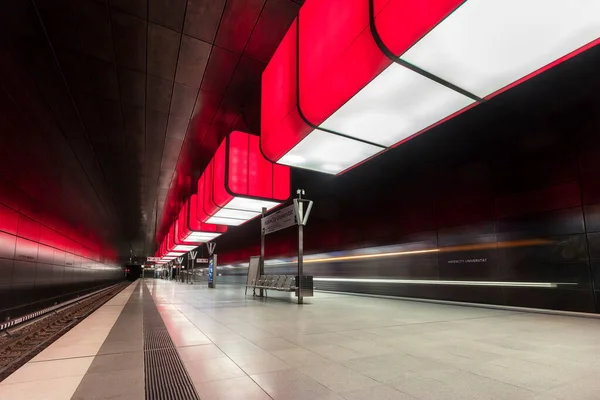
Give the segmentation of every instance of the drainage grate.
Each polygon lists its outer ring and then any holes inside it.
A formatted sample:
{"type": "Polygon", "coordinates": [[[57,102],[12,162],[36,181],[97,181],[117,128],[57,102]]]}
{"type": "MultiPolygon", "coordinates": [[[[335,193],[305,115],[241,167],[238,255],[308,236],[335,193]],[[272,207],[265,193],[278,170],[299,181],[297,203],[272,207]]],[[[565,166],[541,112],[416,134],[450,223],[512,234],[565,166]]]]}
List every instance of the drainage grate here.
{"type": "Polygon", "coordinates": [[[173,344],[169,335],[168,330],[164,327],[157,327],[151,328],[144,325],[144,350],[146,351],[162,349],[168,348],[172,348],[173,344]]]}
{"type": "Polygon", "coordinates": [[[144,344],[145,390],[146,400],[171,399],[185,399],[196,400],[200,399],[170,337],[162,319],[147,287],[143,283],[143,322],[144,344]]]}

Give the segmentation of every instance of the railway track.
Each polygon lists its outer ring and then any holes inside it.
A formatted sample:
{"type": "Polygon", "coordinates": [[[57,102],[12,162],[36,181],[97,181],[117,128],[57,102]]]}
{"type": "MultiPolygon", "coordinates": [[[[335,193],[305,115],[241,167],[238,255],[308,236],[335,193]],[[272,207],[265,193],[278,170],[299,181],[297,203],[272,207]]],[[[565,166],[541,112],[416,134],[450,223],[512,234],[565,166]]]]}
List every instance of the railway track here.
{"type": "Polygon", "coordinates": [[[129,282],[123,282],[89,294],[67,304],[54,308],[47,313],[13,326],[0,332],[0,382],[44,349],[91,313],[128,286],[129,282]]]}

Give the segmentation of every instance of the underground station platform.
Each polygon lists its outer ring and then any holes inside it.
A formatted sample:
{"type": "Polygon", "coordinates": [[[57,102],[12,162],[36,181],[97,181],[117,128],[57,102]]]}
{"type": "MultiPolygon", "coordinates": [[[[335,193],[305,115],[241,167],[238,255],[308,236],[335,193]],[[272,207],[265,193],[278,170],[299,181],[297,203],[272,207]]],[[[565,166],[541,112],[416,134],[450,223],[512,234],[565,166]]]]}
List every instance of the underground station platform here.
{"type": "Polygon", "coordinates": [[[332,399],[597,399],[600,387],[597,377],[600,370],[598,335],[600,320],[586,317],[319,292],[298,305],[293,294],[273,292],[266,298],[245,294],[243,285],[221,284],[214,290],[204,285],[145,278],[131,283],[114,297],[0,383],[0,399],[240,399],[257,400],[332,399]]]}
{"type": "Polygon", "coordinates": [[[600,0],[4,0],[0,10],[0,400],[141,399],[270,400],[600,400],[600,0]]]}

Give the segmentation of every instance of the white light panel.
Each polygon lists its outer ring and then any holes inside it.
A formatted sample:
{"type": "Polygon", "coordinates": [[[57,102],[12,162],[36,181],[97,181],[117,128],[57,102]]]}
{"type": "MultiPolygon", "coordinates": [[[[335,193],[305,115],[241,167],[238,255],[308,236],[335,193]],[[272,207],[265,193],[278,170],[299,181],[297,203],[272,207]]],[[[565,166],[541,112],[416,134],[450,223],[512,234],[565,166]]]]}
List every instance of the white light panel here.
{"type": "Polygon", "coordinates": [[[388,147],[420,131],[471,104],[474,100],[393,62],[388,68],[381,73],[325,121],[320,127],[388,147]]]}
{"type": "Polygon", "coordinates": [[[316,129],[314,130],[278,161],[278,163],[290,166],[318,171],[331,174],[337,174],[370,157],[383,150],[382,148],[336,135],[316,129]]]}
{"type": "Polygon", "coordinates": [[[224,207],[230,209],[245,210],[254,212],[260,214],[264,206],[269,210],[274,207],[280,204],[279,202],[239,197],[235,197],[224,207]]]}
{"type": "Polygon", "coordinates": [[[226,208],[222,208],[213,215],[219,217],[239,219],[246,220],[253,218],[260,214],[256,212],[252,211],[247,211],[227,208],[230,206],[227,204],[226,208]]]}
{"type": "Polygon", "coordinates": [[[174,245],[176,246],[172,249],[175,251],[179,251],[186,252],[194,249],[198,246],[188,245],[174,245]]]}
{"type": "Polygon", "coordinates": [[[193,232],[189,235],[188,235],[184,241],[197,242],[202,242],[209,241],[221,235],[220,233],[204,232],[193,232]]]}
{"type": "Polygon", "coordinates": [[[251,219],[255,218],[260,215],[263,207],[266,207],[268,211],[281,203],[277,202],[239,197],[235,197],[222,208],[217,211],[214,215],[207,220],[207,223],[214,224],[234,226],[238,226],[251,219]]]}
{"type": "Polygon", "coordinates": [[[246,220],[234,219],[211,216],[207,221],[207,223],[211,224],[224,225],[234,226],[238,226],[246,222],[246,220]]]}
{"type": "Polygon", "coordinates": [[[182,255],[186,252],[178,251],[171,251],[167,253],[167,256],[176,258],[177,257],[182,255]]]}
{"type": "Polygon", "coordinates": [[[600,0],[468,0],[403,55],[402,59],[481,97],[486,96],[516,81],[600,37],[600,0]]]}

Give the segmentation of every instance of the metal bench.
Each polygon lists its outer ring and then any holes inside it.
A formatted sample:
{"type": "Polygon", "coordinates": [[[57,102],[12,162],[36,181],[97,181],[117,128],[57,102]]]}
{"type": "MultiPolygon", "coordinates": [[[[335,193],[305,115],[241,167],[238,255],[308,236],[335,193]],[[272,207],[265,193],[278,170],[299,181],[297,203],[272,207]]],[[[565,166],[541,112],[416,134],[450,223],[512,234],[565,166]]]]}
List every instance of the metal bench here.
{"type": "MultiPolygon", "coordinates": [[[[264,275],[252,280],[245,288],[253,288],[253,296],[257,296],[256,289],[263,290],[265,291],[265,298],[267,295],[267,291],[271,290],[283,292],[294,292],[297,296],[299,288],[297,282],[297,275],[264,275]]],[[[305,297],[313,297],[313,276],[303,276],[302,291],[302,295],[305,297]]]]}
{"type": "Polygon", "coordinates": [[[257,279],[253,280],[250,286],[254,289],[253,295],[256,296],[256,289],[261,289],[265,291],[265,296],[267,296],[267,291],[271,290],[287,292],[294,292],[298,289],[295,285],[295,276],[291,275],[263,275],[257,279]]]}

